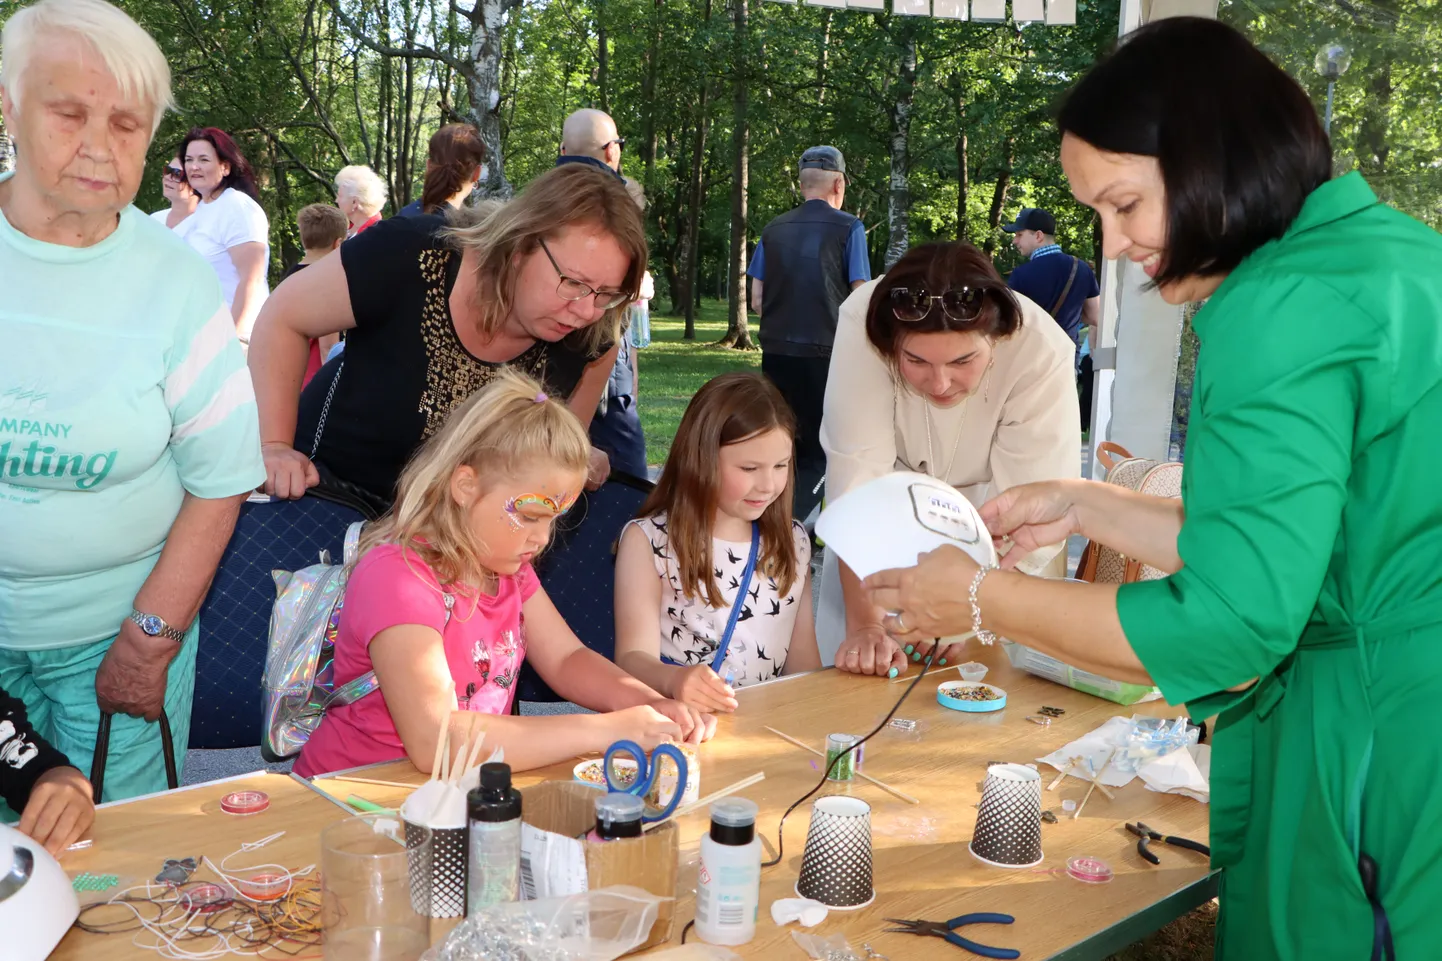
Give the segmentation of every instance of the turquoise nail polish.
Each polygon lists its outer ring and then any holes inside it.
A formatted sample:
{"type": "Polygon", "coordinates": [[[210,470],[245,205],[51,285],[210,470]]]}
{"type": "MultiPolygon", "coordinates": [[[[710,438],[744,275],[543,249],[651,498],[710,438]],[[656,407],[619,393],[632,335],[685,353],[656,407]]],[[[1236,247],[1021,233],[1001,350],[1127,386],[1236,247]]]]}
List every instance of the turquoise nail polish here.
{"type": "Polygon", "coordinates": [[[932,661],[932,656],[928,655],[925,660],[926,664],[930,665],[932,661]]]}
{"type": "Polygon", "coordinates": [[[938,666],[945,666],[947,662],[945,658],[941,658],[938,662],[938,666]]]}
{"type": "Polygon", "coordinates": [[[892,667],[887,674],[888,678],[895,678],[898,674],[898,668],[892,667]]]}
{"type": "Polygon", "coordinates": [[[913,662],[919,662],[921,659],[921,654],[918,652],[912,654],[912,658],[913,662]]]}
{"type": "Polygon", "coordinates": [[[915,646],[908,644],[905,648],[905,653],[910,656],[913,652],[915,646]]]}

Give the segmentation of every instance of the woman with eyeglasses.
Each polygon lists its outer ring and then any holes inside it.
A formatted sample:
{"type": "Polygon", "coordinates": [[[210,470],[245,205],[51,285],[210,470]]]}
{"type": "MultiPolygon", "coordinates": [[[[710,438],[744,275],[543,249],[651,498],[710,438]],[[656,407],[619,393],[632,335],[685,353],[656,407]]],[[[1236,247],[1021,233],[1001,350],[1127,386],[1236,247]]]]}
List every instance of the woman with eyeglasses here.
{"type": "Polygon", "coordinates": [[[150,216],[184,239],[196,223],[191,218],[200,203],[199,195],[188,185],[181,157],[177,155],[165,167],[162,177],[162,189],[164,197],[170,202],[170,207],[153,212],[150,216]]]}
{"type": "MultiPolygon", "coordinates": [[[[648,256],[642,214],[618,179],[589,167],[570,165],[542,173],[510,202],[452,211],[447,218],[434,214],[386,219],[341,246],[338,257],[329,257],[280,284],[257,320],[249,357],[257,397],[267,472],[266,493],[296,499],[323,480],[329,488],[345,489],[382,511],[393,501],[398,474],[419,445],[439,428],[451,410],[492,379],[501,366],[513,365],[541,382],[551,396],[564,397],[584,426],[589,424],[614,364],[622,317],[639,289],[648,256]],[[309,339],[346,330],[346,348],[301,390],[309,339]]],[[[588,482],[597,487],[610,471],[605,453],[593,450],[588,482]]]]}
{"type": "MultiPolygon", "coordinates": [[[[827,456],[826,493],[830,501],[865,482],[898,469],[926,473],[955,487],[978,505],[1010,488],[1035,481],[1080,476],[1079,416],[1073,369],[1075,345],[1040,306],[1009,290],[986,255],[965,242],[920,245],[905,254],[884,276],[857,289],[840,308],[820,435],[827,456]]],[[[816,630],[824,662],[852,672],[883,675],[904,669],[908,656],[919,658],[918,650],[899,647],[882,626],[883,611],[866,604],[856,575],[827,551],[816,630]]],[[[1041,574],[1065,576],[1065,539],[1038,547],[1026,560],[1026,568],[1041,574]]],[[[960,650],[948,645],[939,656],[949,658],[960,650]]]]}

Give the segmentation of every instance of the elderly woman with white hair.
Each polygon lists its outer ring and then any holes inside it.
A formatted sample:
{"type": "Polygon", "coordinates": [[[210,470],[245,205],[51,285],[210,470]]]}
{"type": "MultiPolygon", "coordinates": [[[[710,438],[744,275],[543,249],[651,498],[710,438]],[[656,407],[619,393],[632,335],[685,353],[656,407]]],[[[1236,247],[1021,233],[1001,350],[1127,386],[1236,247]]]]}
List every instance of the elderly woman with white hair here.
{"type": "Polygon", "coordinates": [[[246,494],[265,479],[252,386],[216,275],[185,241],[134,207],[149,144],[171,99],[169,68],[156,42],[126,14],[102,0],[42,0],[11,15],[0,39],[0,103],[6,125],[23,146],[14,173],[0,176],[0,398],[0,688],[20,700],[37,735],[83,770],[91,763],[102,715],[112,715],[103,798],[113,800],[164,789],[161,717],[170,722],[177,761],[183,761],[192,702],[198,628],[196,617],[246,494]]]}
{"type": "Polygon", "coordinates": [[[353,237],[380,221],[382,210],[388,198],[388,191],[385,183],[370,167],[362,165],[350,165],[341,169],[335,178],[336,196],[336,205],[346,216],[350,226],[347,238],[353,237]]]}

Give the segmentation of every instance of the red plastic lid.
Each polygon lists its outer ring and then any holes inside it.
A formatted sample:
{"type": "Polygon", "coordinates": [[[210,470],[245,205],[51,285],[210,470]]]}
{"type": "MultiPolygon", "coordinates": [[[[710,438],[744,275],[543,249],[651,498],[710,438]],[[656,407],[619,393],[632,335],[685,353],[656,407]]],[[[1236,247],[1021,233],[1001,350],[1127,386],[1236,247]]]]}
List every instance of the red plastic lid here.
{"type": "Polygon", "coordinates": [[[1087,857],[1075,857],[1068,860],[1066,869],[1066,873],[1074,879],[1086,883],[1092,883],[1096,884],[1110,882],[1114,875],[1110,866],[1105,862],[1095,858],[1087,857]]]}
{"type": "Polygon", "coordinates": [[[268,873],[255,874],[247,879],[238,881],[238,886],[241,893],[254,900],[261,901],[267,901],[279,899],[287,893],[291,886],[291,879],[284,875],[268,873]]]}
{"type": "Polygon", "coordinates": [[[270,799],[266,793],[257,791],[243,791],[231,793],[223,797],[220,802],[221,809],[225,812],[234,815],[242,816],[255,814],[268,809],[270,799]]]}

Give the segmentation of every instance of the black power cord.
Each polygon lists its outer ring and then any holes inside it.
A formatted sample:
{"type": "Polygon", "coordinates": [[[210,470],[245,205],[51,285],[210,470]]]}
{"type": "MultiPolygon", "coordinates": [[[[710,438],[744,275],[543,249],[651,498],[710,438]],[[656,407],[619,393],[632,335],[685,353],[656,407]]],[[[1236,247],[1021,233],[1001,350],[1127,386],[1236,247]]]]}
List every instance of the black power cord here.
{"type": "Polygon", "coordinates": [[[924,659],[922,670],[906,688],[896,703],[876,727],[845,751],[838,754],[828,764],[818,784],[791,805],[782,816],[778,827],[777,854],[774,859],[762,863],[763,868],[774,866],[780,863],[784,854],[784,824],[789,814],[811,797],[825,785],[833,768],[846,756],[856,750],[878,733],[888,724],[917,685],[927,673],[940,648],[941,638],[936,638],[931,654],[924,659]]]}

